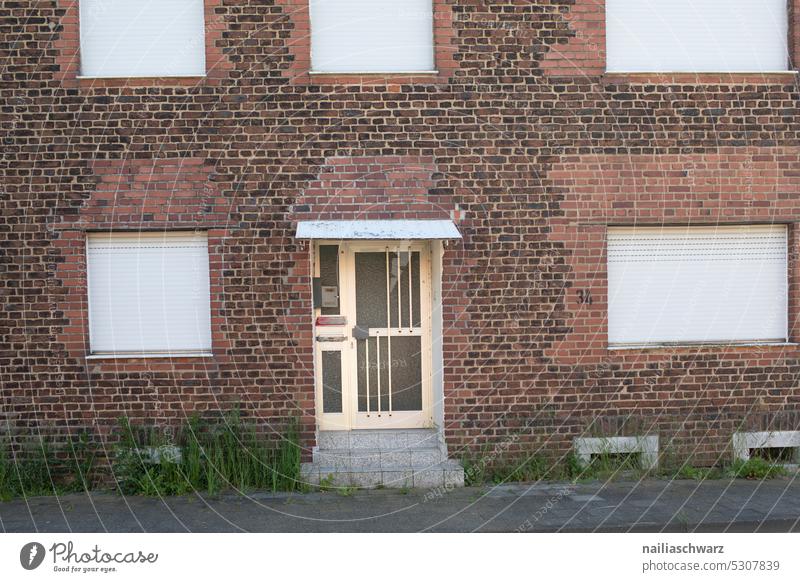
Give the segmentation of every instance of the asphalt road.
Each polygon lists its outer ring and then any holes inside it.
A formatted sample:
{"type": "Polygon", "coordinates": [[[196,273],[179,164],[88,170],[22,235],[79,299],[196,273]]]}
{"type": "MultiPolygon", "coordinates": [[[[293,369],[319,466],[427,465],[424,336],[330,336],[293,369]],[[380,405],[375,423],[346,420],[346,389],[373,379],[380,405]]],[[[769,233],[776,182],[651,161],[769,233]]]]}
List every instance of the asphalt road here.
{"type": "Polygon", "coordinates": [[[164,498],[126,497],[108,493],[76,494],[58,497],[42,497],[0,502],[0,532],[417,532],[616,531],[677,532],[700,531],[756,531],[773,532],[800,531],[800,480],[791,477],[760,482],[741,480],[686,481],[682,480],[571,484],[513,484],[441,491],[413,491],[381,490],[295,494],[229,494],[213,498],[199,495],[164,498]]]}

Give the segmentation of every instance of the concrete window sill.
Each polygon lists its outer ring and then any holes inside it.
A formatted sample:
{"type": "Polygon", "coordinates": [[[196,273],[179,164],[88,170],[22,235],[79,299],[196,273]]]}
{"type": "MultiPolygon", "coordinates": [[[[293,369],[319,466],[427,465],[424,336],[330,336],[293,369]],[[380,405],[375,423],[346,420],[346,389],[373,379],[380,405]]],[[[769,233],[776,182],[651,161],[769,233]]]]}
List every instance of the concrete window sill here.
{"type": "Polygon", "coordinates": [[[309,71],[309,75],[350,76],[364,76],[368,75],[377,76],[398,76],[421,75],[436,75],[440,72],[436,70],[428,70],[426,71],[355,71],[351,72],[341,71],[309,71]]]}
{"type": "Polygon", "coordinates": [[[79,80],[135,80],[184,79],[203,79],[208,76],[204,74],[200,75],[194,74],[192,75],[175,75],[153,76],[90,76],[80,75],[76,77],[79,80]]]}
{"type": "Polygon", "coordinates": [[[620,71],[606,71],[601,78],[604,83],[633,83],[666,84],[676,83],[691,84],[717,84],[721,85],[730,84],[754,84],[758,83],[777,84],[793,82],[799,71],[785,71],[723,72],[676,72],[620,71]]]}
{"type": "Polygon", "coordinates": [[[797,342],[752,342],[744,343],[697,343],[675,344],[651,344],[629,345],[610,345],[606,348],[610,351],[656,350],[684,349],[734,348],[795,347],[799,345],[797,342]]]}
{"type": "Polygon", "coordinates": [[[213,353],[199,352],[194,352],[190,353],[125,353],[103,354],[93,354],[86,356],[86,360],[106,360],[129,359],[149,359],[156,358],[169,359],[192,358],[208,358],[213,357],[213,353]]]}

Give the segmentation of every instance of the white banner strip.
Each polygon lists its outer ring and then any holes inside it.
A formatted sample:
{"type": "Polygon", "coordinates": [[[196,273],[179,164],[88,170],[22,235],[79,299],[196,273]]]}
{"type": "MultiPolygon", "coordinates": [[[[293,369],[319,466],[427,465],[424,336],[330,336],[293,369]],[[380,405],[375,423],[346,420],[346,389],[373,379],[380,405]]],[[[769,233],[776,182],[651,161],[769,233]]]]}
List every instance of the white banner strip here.
{"type": "Polygon", "coordinates": [[[439,575],[445,580],[609,580],[793,580],[799,580],[797,537],[787,534],[427,534],[32,534],[0,535],[0,574],[3,580],[94,579],[122,581],[163,580],[187,581],[257,579],[338,582],[432,579],[439,575]]]}

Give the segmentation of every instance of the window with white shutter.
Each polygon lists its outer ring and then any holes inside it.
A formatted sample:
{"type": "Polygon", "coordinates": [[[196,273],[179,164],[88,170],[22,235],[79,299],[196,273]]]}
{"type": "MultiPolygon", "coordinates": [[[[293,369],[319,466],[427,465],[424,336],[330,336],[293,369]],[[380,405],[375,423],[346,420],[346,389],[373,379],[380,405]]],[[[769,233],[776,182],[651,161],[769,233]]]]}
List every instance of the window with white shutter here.
{"type": "Polygon", "coordinates": [[[317,72],[370,73],[375,72],[431,72],[434,68],[433,25],[433,0],[310,0],[311,44],[312,71],[317,72]]]}
{"type": "Polygon", "coordinates": [[[788,12],[786,0],[606,0],[607,70],[614,72],[766,72],[785,71],[788,67],[788,12]]]}
{"type": "Polygon", "coordinates": [[[91,77],[172,77],[205,75],[204,0],[79,0],[81,75],[91,77]]]}
{"type": "Polygon", "coordinates": [[[626,345],[755,342],[787,342],[788,265],[787,256],[787,228],[782,225],[754,226],[609,228],[607,236],[608,278],[608,337],[610,345],[626,345]]]}
{"type": "Polygon", "coordinates": [[[110,354],[207,353],[211,351],[209,272],[207,236],[201,233],[168,232],[164,233],[94,233],[89,235],[87,245],[88,291],[91,350],[93,354],[110,354]]]}

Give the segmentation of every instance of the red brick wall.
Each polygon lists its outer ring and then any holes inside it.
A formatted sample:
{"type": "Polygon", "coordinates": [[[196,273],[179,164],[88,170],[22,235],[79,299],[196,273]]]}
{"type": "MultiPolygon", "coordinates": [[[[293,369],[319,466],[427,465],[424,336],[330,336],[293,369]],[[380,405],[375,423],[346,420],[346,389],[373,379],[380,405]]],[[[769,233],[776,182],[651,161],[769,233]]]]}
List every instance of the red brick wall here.
{"type": "Polygon", "coordinates": [[[311,75],[311,27],[308,0],[277,0],[277,4],[283,7],[284,36],[287,40],[282,49],[291,55],[291,64],[283,73],[294,84],[371,85],[390,85],[394,91],[399,91],[402,84],[415,83],[445,83],[457,68],[453,57],[454,51],[452,40],[454,35],[452,9],[453,0],[432,0],[433,8],[434,58],[436,73],[411,76],[391,73],[383,74],[337,74],[311,75]]]}
{"type": "MultiPolygon", "coordinates": [[[[552,0],[546,3],[556,7],[561,19],[554,30],[545,40],[549,49],[541,64],[544,73],[553,76],[585,76],[590,77],[602,75],[606,72],[605,31],[605,0],[575,0],[568,2],[552,0]]],[[[786,0],[789,11],[789,44],[791,60],[791,68],[796,69],[800,59],[800,0],[786,0]]],[[[729,81],[733,78],[740,80],[746,76],[734,74],[662,74],[644,73],[635,77],[663,82],[667,79],[694,80],[716,83],[729,81]]],[[[750,75],[751,80],[757,81],[764,75],[750,75]]]]}
{"type": "MultiPolygon", "coordinates": [[[[64,230],[61,237],[54,241],[53,247],[58,253],[58,267],[56,273],[65,288],[66,296],[59,304],[64,309],[63,318],[69,322],[56,337],[71,357],[86,357],[89,353],[89,334],[87,313],[86,270],[86,231],[99,231],[198,229],[208,230],[211,289],[213,347],[223,358],[227,344],[223,331],[223,322],[219,312],[222,300],[221,275],[221,246],[228,214],[227,209],[209,179],[212,169],[197,158],[134,160],[94,160],[91,165],[96,185],[93,196],[84,203],[77,214],[66,216],[53,230],[64,230]]],[[[95,366],[111,366],[117,369],[147,369],[151,363],[140,359],[133,361],[98,361],[95,366]]]]}
{"type": "MultiPolygon", "coordinates": [[[[602,155],[564,156],[552,169],[548,175],[553,191],[565,192],[564,217],[553,223],[552,236],[572,250],[569,262],[573,278],[566,303],[572,318],[566,322],[572,331],[553,347],[552,356],[560,360],[590,363],[609,357],[620,359],[662,359],[681,351],[689,353],[695,349],[648,350],[643,353],[629,350],[610,354],[607,350],[607,270],[605,248],[606,225],[626,226],[632,225],[691,224],[792,223],[800,213],[800,176],[796,169],[800,161],[800,148],[721,148],[712,154],[658,155],[602,155]],[[580,304],[578,291],[592,294],[592,305],[580,304]]],[[[790,331],[794,340],[800,326],[796,290],[790,297],[790,331]]],[[[798,265],[793,262],[789,279],[796,285],[799,280],[798,265]]],[[[760,352],[784,354],[788,348],[760,348],[760,352]]],[[[797,358],[800,353],[789,347],[787,351],[797,358]]],[[[799,250],[792,247],[792,256],[799,250]]]]}
{"type": "MultiPolygon", "coordinates": [[[[454,68],[443,79],[396,79],[378,83],[296,82],[295,22],[285,2],[227,0],[213,4],[220,27],[211,37],[227,69],[212,83],[76,87],[69,34],[72,4],[54,0],[27,4],[0,0],[4,64],[0,123],[3,129],[0,279],[0,421],[24,435],[39,429],[61,433],[87,427],[105,439],[123,413],[140,422],[176,424],[192,411],[214,411],[239,405],[269,433],[294,414],[302,419],[304,445],[313,446],[314,421],[310,261],[308,244],[294,239],[296,220],[318,216],[455,217],[465,239],[446,248],[443,280],[445,431],[453,455],[490,441],[527,453],[564,454],[576,435],[658,432],[663,441],[709,462],[728,454],[729,435],[739,427],[798,428],[800,359],[794,348],[711,348],[619,354],[605,351],[603,234],[608,223],[783,220],[797,225],[796,152],[800,145],[797,84],[786,78],[673,79],[547,74],[560,68],[553,38],[567,38],[584,2],[444,2],[452,16],[446,46],[454,68]],[[87,230],[197,228],[210,232],[215,357],[198,360],[86,360],[84,241],[87,230]],[[595,295],[591,310],[576,303],[576,290],[589,286],[595,295]]],[[[793,226],[792,315],[798,314],[797,229],[793,226]]]]}
{"type": "Polygon", "coordinates": [[[302,190],[293,208],[295,220],[435,219],[454,218],[451,199],[436,196],[436,166],[432,157],[418,156],[372,156],[368,157],[336,157],[327,159],[319,169],[317,177],[302,190]]]}
{"type": "Polygon", "coordinates": [[[88,78],[80,79],[80,19],[79,0],[55,0],[58,10],[58,16],[51,21],[57,37],[52,44],[58,51],[55,61],[59,68],[55,78],[60,81],[64,87],[80,87],[84,88],[99,87],[152,86],[190,86],[220,82],[231,68],[231,64],[221,50],[220,41],[226,28],[223,18],[216,13],[216,8],[222,6],[222,0],[205,0],[205,11],[204,16],[206,77],[183,78],[179,77],[162,78],[110,79],[88,78]]]}
{"type": "Polygon", "coordinates": [[[557,7],[561,19],[553,33],[552,39],[547,39],[549,51],[540,65],[547,75],[558,76],[573,76],[577,75],[592,76],[602,75],[606,69],[605,44],[605,0],[576,0],[570,3],[551,2],[557,7]]]}

